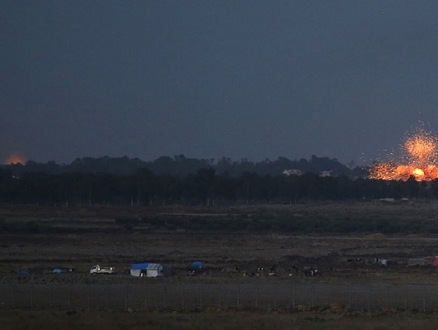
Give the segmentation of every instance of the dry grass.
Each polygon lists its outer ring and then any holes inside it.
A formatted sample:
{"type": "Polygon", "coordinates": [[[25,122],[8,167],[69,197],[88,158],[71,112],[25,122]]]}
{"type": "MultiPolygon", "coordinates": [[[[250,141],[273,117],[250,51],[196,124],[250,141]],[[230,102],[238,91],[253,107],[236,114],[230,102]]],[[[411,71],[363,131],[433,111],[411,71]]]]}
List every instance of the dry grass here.
{"type": "Polygon", "coordinates": [[[340,314],[329,314],[308,312],[298,313],[273,313],[268,311],[264,313],[224,311],[215,311],[195,313],[151,313],[139,312],[135,313],[121,312],[78,312],[68,313],[41,311],[14,311],[0,311],[0,322],[2,330],[22,330],[29,329],[36,330],[57,329],[70,330],[99,328],[107,330],[140,329],[156,330],[154,329],[219,329],[223,330],[230,329],[266,329],[327,330],[331,329],[344,330],[360,329],[367,330],[420,330],[436,329],[436,317],[432,314],[402,314],[380,313],[371,315],[358,312],[346,315],[340,314]]]}
{"type": "MultiPolygon", "coordinates": [[[[338,235],[334,233],[317,235],[297,235],[293,233],[265,232],[258,233],[238,232],[189,232],[184,230],[168,231],[151,230],[144,228],[129,230],[114,223],[118,217],[139,218],[161,214],[221,214],[259,214],[282,213],[296,216],[321,215],[331,217],[348,217],[352,219],[373,219],[438,220],[438,204],[387,205],[356,203],[322,203],[309,205],[265,206],[235,207],[227,209],[200,208],[188,209],[182,207],[150,208],[85,207],[81,208],[22,206],[7,206],[0,209],[0,218],[9,221],[48,223],[54,227],[86,230],[61,233],[2,233],[0,264],[0,283],[8,284],[29,283],[90,283],[88,269],[95,263],[114,266],[120,271],[128,268],[131,262],[154,261],[175,266],[179,273],[171,280],[175,283],[215,281],[219,280],[231,283],[245,283],[255,280],[241,275],[245,271],[255,271],[256,267],[277,266],[278,276],[275,280],[281,283],[290,281],[289,271],[292,264],[301,267],[317,264],[323,271],[322,281],[336,283],[436,283],[438,272],[435,268],[408,268],[400,264],[384,268],[348,262],[349,259],[384,258],[401,261],[414,257],[438,255],[438,243],[434,235],[385,235],[378,232],[372,234],[338,235]],[[19,268],[48,265],[75,266],[77,273],[70,276],[40,275],[29,277],[16,275],[19,268]],[[203,260],[211,271],[204,277],[187,278],[186,272],[192,260],[203,260]],[[222,270],[237,267],[241,270],[236,273],[222,270]]],[[[50,310],[0,310],[0,330],[38,329],[90,329],[96,326],[112,329],[267,329],[365,329],[369,330],[410,329],[436,329],[436,315],[431,313],[380,313],[368,314],[360,312],[342,313],[305,312],[284,313],[245,311],[211,311],[204,313],[168,313],[81,311],[71,314],[50,310]]],[[[127,276],[93,277],[94,282],[113,284],[130,283],[133,279],[127,276]]],[[[293,281],[306,282],[315,280],[298,273],[293,281]]]]}
{"type": "Polygon", "coordinates": [[[375,234],[370,234],[363,237],[364,239],[373,240],[383,240],[387,238],[385,234],[379,233],[373,233],[375,234]]]}

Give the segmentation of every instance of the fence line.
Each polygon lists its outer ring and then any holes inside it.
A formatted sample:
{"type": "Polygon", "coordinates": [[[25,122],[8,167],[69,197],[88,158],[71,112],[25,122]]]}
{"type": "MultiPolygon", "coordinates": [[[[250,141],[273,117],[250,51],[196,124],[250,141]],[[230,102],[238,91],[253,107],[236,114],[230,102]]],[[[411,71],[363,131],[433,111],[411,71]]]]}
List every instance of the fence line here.
{"type": "Polygon", "coordinates": [[[111,310],[143,309],[148,310],[190,310],[206,308],[226,309],[230,308],[239,309],[285,309],[304,305],[310,307],[338,304],[355,309],[378,310],[383,308],[412,309],[426,311],[438,309],[438,288],[432,285],[396,285],[374,284],[355,284],[349,285],[322,283],[256,283],[234,284],[230,283],[208,284],[197,283],[193,284],[157,282],[158,283],[144,282],[136,284],[0,284],[0,308],[57,309],[65,310],[86,309],[111,310]]]}

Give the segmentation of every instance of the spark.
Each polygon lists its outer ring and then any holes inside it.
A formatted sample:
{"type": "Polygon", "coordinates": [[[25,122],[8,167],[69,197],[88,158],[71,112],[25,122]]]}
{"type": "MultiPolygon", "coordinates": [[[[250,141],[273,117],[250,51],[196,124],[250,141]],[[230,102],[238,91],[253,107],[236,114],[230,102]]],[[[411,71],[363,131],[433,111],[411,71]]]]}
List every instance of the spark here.
{"type": "Polygon", "coordinates": [[[412,176],[418,181],[430,181],[438,178],[438,168],[436,164],[438,163],[438,141],[437,137],[426,131],[422,128],[420,128],[407,137],[401,147],[402,156],[400,161],[391,161],[384,163],[375,163],[371,169],[369,178],[373,179],[394,180],[407,180],[412,176]]]}

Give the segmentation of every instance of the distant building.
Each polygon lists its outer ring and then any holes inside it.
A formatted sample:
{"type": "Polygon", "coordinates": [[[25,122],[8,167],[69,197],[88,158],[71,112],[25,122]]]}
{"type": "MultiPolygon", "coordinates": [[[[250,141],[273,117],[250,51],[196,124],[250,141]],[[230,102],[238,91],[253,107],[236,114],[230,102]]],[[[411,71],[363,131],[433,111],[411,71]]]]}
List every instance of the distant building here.
{"type": "Polygon", "coordinates": [[[330,177],[333,171],[329,170],[323,170],[325,171],[320,171],[319,173],[319,177],[330,177]]]}
{"type": "Polygon", "coordinates": [[[293,175],[300,176],[302,175],[302,171],[297,169],[287,169],[283,171],[283,174],[287,176],[293,175]]]}

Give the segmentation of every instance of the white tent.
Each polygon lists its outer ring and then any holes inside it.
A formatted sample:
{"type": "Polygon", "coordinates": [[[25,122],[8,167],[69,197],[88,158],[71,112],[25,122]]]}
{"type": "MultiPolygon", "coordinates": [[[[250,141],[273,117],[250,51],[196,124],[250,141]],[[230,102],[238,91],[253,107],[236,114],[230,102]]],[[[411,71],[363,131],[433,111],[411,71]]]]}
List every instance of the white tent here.
{"type": "Polygon", "coordinates": [[[152,263],[143,263],[141,264],[132,264],[130,269],[130,273],[132,276],[141,277],[145,276],[148,277],[156,277],[163,276],[163,268],[160,264],[152,263]]]}
{"type": "Polygon", "coordinates": [[[163,271],[163,267],[159,264],[149,264],[147,268],[146,269],[146,276],[149,277],[154,277],[163,276],[162,271],[163,271]]]}

